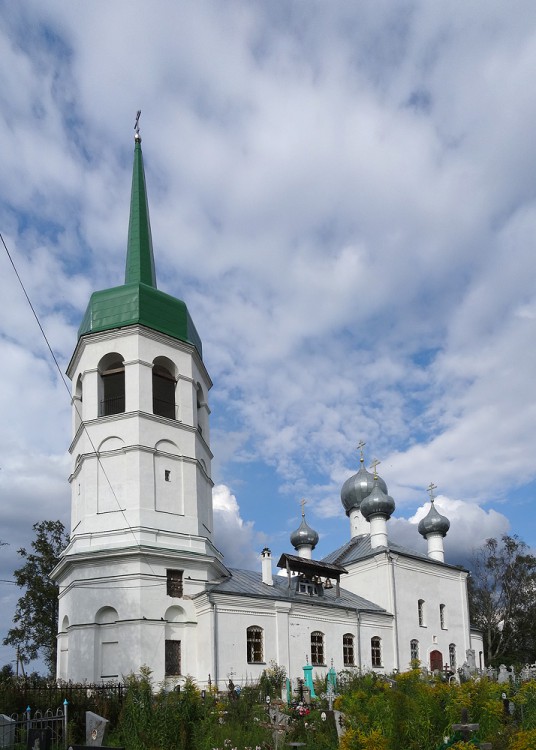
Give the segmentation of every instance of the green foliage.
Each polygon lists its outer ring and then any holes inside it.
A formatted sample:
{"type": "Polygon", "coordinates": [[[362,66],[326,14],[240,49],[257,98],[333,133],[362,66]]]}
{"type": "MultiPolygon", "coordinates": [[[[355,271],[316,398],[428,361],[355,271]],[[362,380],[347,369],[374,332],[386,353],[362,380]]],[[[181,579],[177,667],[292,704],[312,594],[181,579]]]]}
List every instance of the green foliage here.
{"type": "Polygon", "coordinates": [[[0,683],[9,682],[14,676],[13,668],[11,664],[5,664],[0,670],[0,683]]]}
{"type": "Polygon", "coordinates": [[[49,579],[49,574],[58,562],[61,553],[68,543],[68,537],[62,522],[58,521],[45,521],[34,524],[35,538],[31,543],[32,553],[23,548],[19,549],[18,554],[26,561],[22,567],[13,572],[17,585],[27,590],[18,600],[13,620],[15,627],[11,628],[3,641],[4,645],[13,645],[18,649],[20,657],[26,662],[36,658],[41,654],[51,674],[55,673],[56,661],[56,639],[58,627],[58,586],[49,579]]]}
{"type": "Polygon", "coordinates": [[[488,539],[482,548],[473,555],[471,566],[472,574],[469,580],[469,598],[472,623],[484,631],[484,645],[486,662],[496,665],[500,663],[525,663],[533,660],[536,649],[536,604],[533,593],[536,582],[536,557],[529,553],[527,545],[516,536],[503,535],[501,539],[488,539]]]}
{"type": "Polygon", "coordinates": [[[285,667],[279,666],[274,660],[270,660],[270,667],[262,672],[259,682],[259,688],[264,696],[277,697],[277,698],[281,697],[281,692],[286,680],[286,671],[285,667]]]}

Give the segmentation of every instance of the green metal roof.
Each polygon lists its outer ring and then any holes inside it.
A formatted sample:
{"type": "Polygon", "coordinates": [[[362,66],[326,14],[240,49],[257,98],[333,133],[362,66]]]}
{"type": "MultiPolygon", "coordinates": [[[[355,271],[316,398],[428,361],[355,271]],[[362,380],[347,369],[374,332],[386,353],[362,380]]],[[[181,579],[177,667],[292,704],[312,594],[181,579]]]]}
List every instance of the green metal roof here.
{"type": "Polygon", "coordinates": [[[134,324],[139,324],[194,345],[202,358],[202,344],[185,303],[157,289],[147,195],[140,138],[137,134],[135,145],[125,276],[124,285],[93,293],[78,332],[79,337],[92,333],[118,328],[134,324]]]}

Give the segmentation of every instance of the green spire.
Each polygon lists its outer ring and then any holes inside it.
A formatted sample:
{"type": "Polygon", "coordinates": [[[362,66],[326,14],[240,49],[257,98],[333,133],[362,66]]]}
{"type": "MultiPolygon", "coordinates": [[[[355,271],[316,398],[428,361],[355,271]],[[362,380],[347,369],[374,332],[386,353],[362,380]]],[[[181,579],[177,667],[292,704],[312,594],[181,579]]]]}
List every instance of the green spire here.
{"type": "Polygon", "coordinates": [[[202,343],[185,303],[157,289],[146,187],[138,124],[139,114],[137,115],[132,186],[125,280],[123,285],[93,293],[78,332],[79,337],[89,334],[134,325],[141,325],[193,345],[202,358],[202,343]]]}
{"type": "Polygon", "coordinates": [[[135,140],[134,160],[131,195],[130,214],[128,234],[126,266],[125,271],[125,284],[132,283],[144,283],[156,289],[156,280],[149,213],[141,144],[141,138],[137,132],[135,140]]]}

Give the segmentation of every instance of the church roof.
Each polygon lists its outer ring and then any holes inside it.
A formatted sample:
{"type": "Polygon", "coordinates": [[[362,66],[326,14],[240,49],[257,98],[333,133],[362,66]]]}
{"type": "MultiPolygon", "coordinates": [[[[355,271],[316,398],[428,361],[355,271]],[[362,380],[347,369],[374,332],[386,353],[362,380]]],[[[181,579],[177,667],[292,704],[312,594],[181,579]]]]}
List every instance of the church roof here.
{"type": "Polygon", "coordinates": [[[385,609],[376,604],[341,587],[339,597],[337,597],[335,589],[324,589],[322,596],[316,596],[310,597],[296,591],[294,587],[289,588],[287,576],[273,576],[273,586],[263,584],[261,573],[240,569],[230,569],[231,577],[220,583],[211,585],[206,589],[210,593],[249,597],[283,601],[309,603],[314,600],[315,606],[323,606],[372,612],[385,613],[385,609]]]}
{"type": "Polygon", "coordinates": [[[380,552],[392,552],[401,555],[430,563],[443,565],[443,566],[457,570],[464,569],[459,566],[447,564],[431,558],[426,554],[422,554],[417,551],[407,548],[390,541],[387,547],[380,547],[372,548],[371,543],[371,538],[369,534],[366,534],[354,537],[322,559],[324,563],[348,566],[363,559],[373,556],[380,552]]]}
{"type": "Polygon", "coordinates": [[[202,357],[201,340],[184,302],[157,289],[153,249],[141,141],[137,132],[135,143],[129,226],[128,233],[125,281],[123,285],[93,293],[78,332],[79,337],[92,333],[139,324],[193,345],[202,357]]]}

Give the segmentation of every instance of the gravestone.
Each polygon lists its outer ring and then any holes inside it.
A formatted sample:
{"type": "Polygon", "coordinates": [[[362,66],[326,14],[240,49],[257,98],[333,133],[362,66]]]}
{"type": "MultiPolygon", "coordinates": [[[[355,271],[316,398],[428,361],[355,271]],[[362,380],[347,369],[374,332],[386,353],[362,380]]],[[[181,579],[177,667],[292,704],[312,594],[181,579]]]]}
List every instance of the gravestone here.
{"type": "Polygon", "coordinates": [[[506,665],[502,664],[501,664],[499,668],[498,683],[501,684],[509,683],[510,679],[509,678],[509,674],[506,665]]]}
{"type": "Polygon", "coordinates": [[[49,750],[50,746],[50,727],[39,728],[35,727],[31,727],[28,731],[27,744],[27,750],[49,750]]]}
{"type": "Polygon", "coordinates": [[[108,724],[108,720],[90,711],[86,711],[86,746],[102,747],[106,730],[108,724]]]}
{"type": "Polygon", "coordinates": [[[345,730],[345,725],[344,720],[345,716],[343,712],[334,709],[334,715],[338,738],[340,739],[343,734],[344,734],[345,730]]]}
{"type": "Polygon", "coordinates": [[[0,714],[0,748],[13,748],[15,741],[15,729],[16,723],[14,719],[6,715],[0,714]]]}
{"type": "Polygon", "coordinates": [[[476,659],[475,650],[471,649],[467,649],[466,652],[466,660],[469,667],[470,672],[472,672],[472,673],[476,671],[476,659]]]}

